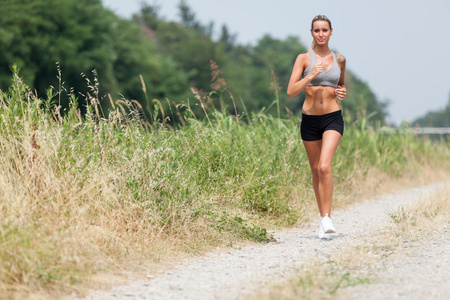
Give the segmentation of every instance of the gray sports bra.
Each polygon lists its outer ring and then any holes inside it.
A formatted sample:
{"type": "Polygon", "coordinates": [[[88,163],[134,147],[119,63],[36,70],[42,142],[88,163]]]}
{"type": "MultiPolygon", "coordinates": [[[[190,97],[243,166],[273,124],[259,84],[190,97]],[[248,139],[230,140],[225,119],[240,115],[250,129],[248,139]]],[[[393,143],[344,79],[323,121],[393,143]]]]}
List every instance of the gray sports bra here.
{"type": "MultiPolygon", "coordinates": [[[[334,53],[332,51],[333,61],[333,65],[328,71],[324,71],[311,81],[307,86],[330,86],[337,87],[341,74],[341,70],[338,64],[334,53]]],[[[311,72],[313,67],[317,62],[314,54],[314,50],[310,50],[310,65],[303,74],[303,77],[307,76],[311,72]]]]}

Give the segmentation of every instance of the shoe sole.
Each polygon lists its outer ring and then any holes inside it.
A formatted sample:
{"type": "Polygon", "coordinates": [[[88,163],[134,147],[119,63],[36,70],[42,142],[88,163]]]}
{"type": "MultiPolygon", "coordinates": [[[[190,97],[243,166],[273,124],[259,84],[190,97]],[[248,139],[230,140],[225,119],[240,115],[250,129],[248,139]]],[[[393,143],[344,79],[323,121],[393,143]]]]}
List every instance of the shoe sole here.
{"type": "Polygon", "coordinates": [[[319,239],[331,239],[331,235],[324,232],[323,231],[322,225],[320,223],[320,226],[318,236],[319,239]]]}
{"type": "Polygon", "coordinates": [[[328,233],[326,234],[332,233],[336,233],[336,230],[331,221],[328,217],[324,217],[322,221],[322,227],[324,231],[324,233],[328,233]],[[323,224],[323,220],[327,221],[326,222],[326,225],[329,225],[325,227],[328,229],[326,231],[323,224]]]}

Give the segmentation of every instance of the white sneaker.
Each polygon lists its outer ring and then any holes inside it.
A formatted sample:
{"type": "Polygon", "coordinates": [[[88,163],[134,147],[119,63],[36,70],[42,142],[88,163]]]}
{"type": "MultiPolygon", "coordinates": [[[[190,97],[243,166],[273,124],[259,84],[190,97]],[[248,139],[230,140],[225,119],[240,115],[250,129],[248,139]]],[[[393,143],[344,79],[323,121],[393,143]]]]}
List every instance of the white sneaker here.
{"type": "Polygon", "coordinates": [[[331,235],[327,233],[324,232],[322,224],[322,217],[320,217],[318,237],[320,238],[318,239],[330,239],[331,237],[331,235]]]}
{"type": "Polygon", "coordinates": [[[328,216],[328,214],[327,214],[321,219],[321,223],[324,233],[336,233],[336,230],[331,220],[328,216]]]}

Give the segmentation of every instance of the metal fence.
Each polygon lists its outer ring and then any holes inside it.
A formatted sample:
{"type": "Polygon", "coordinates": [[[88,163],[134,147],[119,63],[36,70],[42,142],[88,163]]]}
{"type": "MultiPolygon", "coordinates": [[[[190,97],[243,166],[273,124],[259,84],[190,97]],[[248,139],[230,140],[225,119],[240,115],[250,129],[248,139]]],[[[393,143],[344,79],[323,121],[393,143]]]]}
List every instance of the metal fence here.
{"type": "Polygon", "coordinates": [[[420,128],[411,128],[411,131],[416,134],[421,135],[421,134],[426,135],[430,135],[434,134],[445,135],[450,134],[450,127],[424,127],[420,128]]]}

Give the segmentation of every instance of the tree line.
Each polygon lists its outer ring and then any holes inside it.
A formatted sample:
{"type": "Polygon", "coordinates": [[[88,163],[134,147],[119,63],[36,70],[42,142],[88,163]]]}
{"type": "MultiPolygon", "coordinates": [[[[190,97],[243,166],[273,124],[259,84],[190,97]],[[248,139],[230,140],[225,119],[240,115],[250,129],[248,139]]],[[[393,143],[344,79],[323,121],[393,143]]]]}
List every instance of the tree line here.
{"type": "Polygon", "coordinates": [[[449,95],[448,101],[447,105],[443,108],[439,110],[435,111],[431,111],[427,113],[423,116],[418,118],[412,123],[416,125],[423,127],[450,127],[450,93],[449,95]]]}
{"type": "MultiPolygon", "coordinates": [[[[230,111],[246,109],[250,112],[263,111],[274,114],[273,106],[274,100],[278,99],[283,116],[291,113],[298,114],[304,99],[304,93],[290,100],[285,93],[294,60],[298,54],[307,50],[298,37],[293,36],[281,39],[266,35],[262,36],[255,45],[244,45],[236,43],[236,34],[231,33],[225,24],[219,27],[219,34],[215,35],[216,23],[205,24],[200,22],[186,0],[180,0],[178,5],[180,20],[170,22],[160,15],[158,6],[143,3],[139,12],[130,19],[122,18],[103,6],[101,0],[1,0],[0,5],[0,51],[0,90],[8,89],[11,79],[11,66],[16,64],[27,85],[39,95],[49,98],[62,89],[81,98],[91,91],[86,81],[96,82],[100,99],[104,99],[108,93],[115,99],[133,99],[145,105],[145,99],[158,99],[165,103],[195,103],[191,88],[201,95],[206,95],[213,90],[225,89],[234,104],[230,106],[230,111]],[[142,89],[144,81],[146,93],[142,89]]],[[[366,83],[347,69],[346,80],[348,95],[344,102],[344,114],[353,121],[363,114],[371,116],[371,120],[384,123],[387,112],[387,104],[379,100],[366,83]]],[[[60,100],[63,107],[68,105],[69,98],[60,100]]],[[[101,101],[106,108],[110,101],[101,101]]]]}

